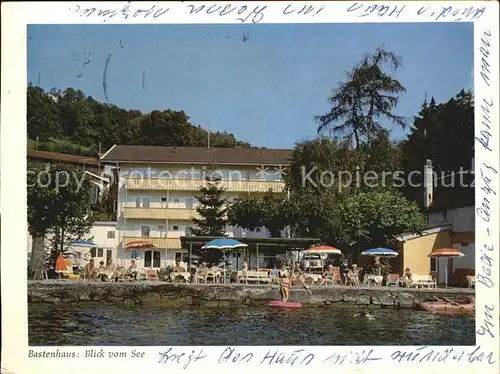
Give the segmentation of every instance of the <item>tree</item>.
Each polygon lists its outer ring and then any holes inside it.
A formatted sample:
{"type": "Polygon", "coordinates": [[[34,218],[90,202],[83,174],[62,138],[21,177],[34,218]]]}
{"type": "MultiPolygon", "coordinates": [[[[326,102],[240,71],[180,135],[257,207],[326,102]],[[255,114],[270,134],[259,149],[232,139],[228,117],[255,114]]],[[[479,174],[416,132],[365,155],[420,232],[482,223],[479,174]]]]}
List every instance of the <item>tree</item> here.
{"type": "Polygon", "coordinates": [[[240,227],[247,230],[256,231],[260,231],[263,226],[269,231],[271,237],[281,237],[282,232],[290,222],[287,209],[288,203],[285,194],[277,194],[270,191],[263,196],[252,192],[241,196],[232,203],[228,210],[228,220],[231,225],[240,227]]]}
{"type": "Polygon", "coordinates": [[[360,153],[353,152],[351,145],[346,140],[332,139],[324,137],[310,141],[306,141],[296,144],[291,156],[291,164],[285,178],[287,187],[292,193],[321,194],[326,190],[333,191],[332,193],[339,193],[343,190],[346,191],[356,186],[350,183],[345,183],[347,179],[355,174],[361,162],[360,153]]]}
{"type": "MultiPolygon", "coordinates": [[[[227,221],[226,212],[227,214],[227,201],[223,196],[225,189],[219,186],[220,178],[212,177],[208,171],[206,179],[206,185],[200,188],[200,195],[196,197],[199,203],[196,210],[201,218],[191,218],[196,227],[191,227],[191,232],[196,236],[225,236],[227,221]]],[[[216,265],[222,260],[222,251],[210,249],[205,250],[201,249],[194,249],[193,253],[209,264],[216,265]]]]}
{"type": "Polygon", "coordinates": [[[469,169],[474,152],[474,106],[473,97],[471,92],[463,90],[445,103],[437,104],[432,97],[430,101],[424,100],[419,114],[415,119],[410,129],[410,133],[402,148],[402,160],[405,171],[421,170],[427,159],[431,160],[436,171],[443,172],[459,171],[461,167],[469,169]],[[457,148],[461,152],[456,152],[457,148]]]}
{"type": "Polygon", "coordinates": [[[337,204],[337,231],[341,231],[343,235],[342,241],[345,246],[356,251],[372,247],[384,246],[394,244],[396,237],[404,232],[419,233],[426,227],[426,218],[417,205],[405,199],[400,193],[392,190],[384,191],[364,191],[350,196],[337,204]]]}
{"type": "Polygon", "coordinates": [[[316,117],[319,122],[318,133],[328,128],[332,133],[338,133],[350,140],[354,139],[355,148],[359,148],[364,141],[368,142],[384,128],[380,120],[384,118],[405,128],[404,118],[396,115],[392,112],[398,103],[398,94],[405,92],[405,89],[400,82],[384,71],[386,64],[393,73],[403,64],[401,58],[391,52],[386,51],[383,47],[378,47],[374,53],[368,54],[347,74],[347,80],[334,89],[328,100],[332,106],[331,110],[327,113],[316,117]]]}
{"type": "Polygon", "coordinates": [[[228,209],[228,222],[230,225],[240,227],[246,230],[255,231],[259,231],[263,226],[263,219],[264,215],[262,197],[254,193],[248,193],[240,196],[231,203],[228,209]]]}
{"type": "Polygon", "coordinates": [[[29,85],[27,92],[27,130],[29,139],[45,141],[52,137],[58,137],[62,135],[61,123],[59,109],[57,103],[47,94],[40,88],[29,85]]]}
{"type": "Polygon", "coordinates": [[[91,193],[92,185],[83,170],[58,163],[44,165],[38,163],[29,165],[27,172],[27,183],[28,187],[27,196],[28,230],[33,239],[31,257],[29,268],[29,277],[36,280],[43,279],[43,272],[45,259],[44,250],[44,240],[47,235],[52,235],[55,245],[54,254],[64,251],[65,245],[68,241],[82,238],[91,228],[93,221],[91,213],[93,205],[91,193]]]}
{"type": "Polygon", "coordinates": [[[104,221],[108,221],[113,219],[115,211],[114,206],[115,202],[108,188],[105,188],[102,192],[97,205],[96,209],[93,213],[96,220],[104,221]]]}
{"type": "MultiPolygon", "coordinates": [[[[155,110],[150,113],[142,113],[137,110],[127,110],[111,104],[99,102],[91,97],[86,97],[82,91],[70,87],[62,91],[54,89],[49,93],[29,84],[27,91],[27,127],[29,140],[36,141],[36,149],[81,155],[94,155],[100,149],[107,149],[114,144],[137,144],[167,146],[187,146],[206,147],[208,143],[208,132],[200,127],[192,125],[187,114],[183,111],[177,111],[169,109],[155,110]]],[[[210,136],[210,145],[214,147],[251,147],[249,143],[238,141],[232,134],[224,132],[212,132],[210,136]]]]}

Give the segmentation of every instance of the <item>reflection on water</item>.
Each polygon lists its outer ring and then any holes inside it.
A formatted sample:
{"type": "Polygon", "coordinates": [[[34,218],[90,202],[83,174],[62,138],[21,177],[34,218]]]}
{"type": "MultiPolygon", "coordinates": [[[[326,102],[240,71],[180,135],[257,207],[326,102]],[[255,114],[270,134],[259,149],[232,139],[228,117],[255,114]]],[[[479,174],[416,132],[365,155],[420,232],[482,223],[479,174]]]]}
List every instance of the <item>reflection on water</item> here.
{"type": "Polygon", "coordinates": [[[377,309],[370,312],[375,318],[371,320],[361,317],[355,317],[356,310],[338,310],[331,308],[278,309],[266,307],[238,308],[168,308],[157,306],[136,306],[88,304],[53,306],[29,304],[29,345],[248,345],[475,345],[474,320],[468,317],[456,316],[441,316],[409,310],[377,309]]]}

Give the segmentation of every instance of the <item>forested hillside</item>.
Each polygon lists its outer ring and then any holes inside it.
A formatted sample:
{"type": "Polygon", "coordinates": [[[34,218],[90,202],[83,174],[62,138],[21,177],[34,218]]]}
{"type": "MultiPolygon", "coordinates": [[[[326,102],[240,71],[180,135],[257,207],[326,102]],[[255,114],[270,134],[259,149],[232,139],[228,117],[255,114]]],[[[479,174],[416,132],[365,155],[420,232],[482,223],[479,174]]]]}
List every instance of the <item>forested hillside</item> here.
{"type": "MultiPolygon", "coordinates": [[[[40,87],[29,85],[27,93],[27,120],[28,148],[79,155],[92,155],[99,151],[99,143],[103,152],[114,144],[129,144],[175,146],[196,146],[203,147],[207,146],[208,137],[207,131],[190,123],[188,115],[183,111],[176,111],[168,109],[154,111],[150,113],[142,113],[137,110],[126,110],[115,105],[99,102],[81,91],[70,88],[60,91],[45,92],[40,87]]],[[[238,141],[232,134],[224,132],[212,132],[210,136],[210,145],[214,147],[252,147],[249,143],[238,141]]]]}

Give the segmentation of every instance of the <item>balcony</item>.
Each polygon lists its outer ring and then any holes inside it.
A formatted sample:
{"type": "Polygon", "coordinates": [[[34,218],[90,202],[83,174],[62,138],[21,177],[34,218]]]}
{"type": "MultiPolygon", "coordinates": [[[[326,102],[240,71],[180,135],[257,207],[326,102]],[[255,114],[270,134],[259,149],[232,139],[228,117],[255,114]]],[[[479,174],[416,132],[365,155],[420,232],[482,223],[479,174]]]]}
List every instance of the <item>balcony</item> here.
{"type": "Polygon", "coordinates": [[[181,243],[180,238],[168,238],[152,237],[130,236],[123,236],[123,246],[130,242],[140,240],[146,240],[152,242],[153,245],[158,248],[175,249],[181,249],[181,243]]]}
{"type": "Polygon", "coordinates": [[[187,220],[191,221],[192,217],[199,218],[199,216],[196,209],[179,208],[145,208],[127,207],[123,207],[123,214],[124,218],[129,219],[151,219],[166,220],[170,219],[175,220],[187,220]]]}
{"type": "MultiPolygon", "coordinates": [[[[172,191],[197,191],[208,182],[204,180],[190,179],[165,179],[151,178],[147,179],[139,178],[127,178],[125,185],[128,190],[150,190],[163,191],[167,190],[172,191]]],[[[282,181],[251,180],[249,181],[242,180],[222,180],[218,184],[228,192],[267,192],[270,190],[274,192],[282,192],[286,184],[282,181]]]]}

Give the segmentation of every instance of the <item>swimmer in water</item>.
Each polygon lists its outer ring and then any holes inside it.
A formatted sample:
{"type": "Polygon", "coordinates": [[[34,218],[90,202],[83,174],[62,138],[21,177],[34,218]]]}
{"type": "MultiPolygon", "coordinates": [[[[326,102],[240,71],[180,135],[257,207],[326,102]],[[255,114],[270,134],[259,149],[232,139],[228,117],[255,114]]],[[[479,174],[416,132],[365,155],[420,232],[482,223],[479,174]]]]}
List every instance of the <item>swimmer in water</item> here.
{"type": "Polygon", "coordinates": [[[363,317],[368,319],[373,320],[374,318],[369,312],[367,308],[365,307],[363,311],[355,314],[355,317],[363,317]]]}

